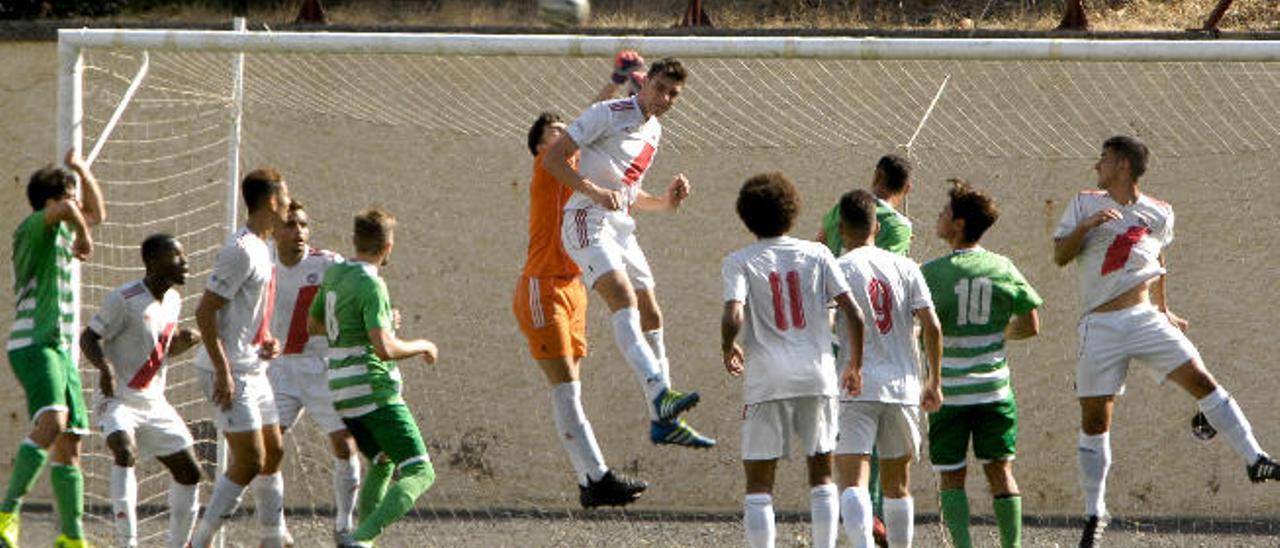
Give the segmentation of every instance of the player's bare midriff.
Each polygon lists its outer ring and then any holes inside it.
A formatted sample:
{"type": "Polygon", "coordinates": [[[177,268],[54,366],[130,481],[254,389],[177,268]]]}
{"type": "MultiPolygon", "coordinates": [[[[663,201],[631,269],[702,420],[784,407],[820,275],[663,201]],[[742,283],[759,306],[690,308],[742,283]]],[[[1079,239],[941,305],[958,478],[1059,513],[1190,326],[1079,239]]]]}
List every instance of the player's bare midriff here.
{"type": "Polygon", "coordinates": [[[1096,313],[1111,312],[1125,309],[1150,302],[1149,288],[1158,277],[1153,277],[1138,284],[1114,298],[1091,310],[1090,313],[1096,313]]]}

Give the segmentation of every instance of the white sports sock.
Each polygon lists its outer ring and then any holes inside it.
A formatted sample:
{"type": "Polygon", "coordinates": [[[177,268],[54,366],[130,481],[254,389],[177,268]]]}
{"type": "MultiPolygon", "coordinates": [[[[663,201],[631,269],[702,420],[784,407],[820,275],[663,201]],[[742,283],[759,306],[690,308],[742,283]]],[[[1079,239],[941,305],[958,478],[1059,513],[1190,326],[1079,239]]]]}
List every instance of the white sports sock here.
{"type": "Polygon", "coordinates": [[[612,320],[616,342],[625,359],[634,371],[646,394],[646,398],[649,404],[651,419],[656,421],[657,415],[652,402],[668,385],[664,382],[658,362],[648,344],[642,340],[638,310],[633,307],[619,309],[612,316],[612,320]]]}
{"type": "Polygon", "coordinates": [[[552,392],[553,414],[560,440],[569,456],[575,470],[578,483],[586,486],[589,481],[599,480],[608,471],[591,426],[585,415],[581,402],[581,383],[576,381],[554,385],[552,392]]]}
{"type": "Polygon", "coordinates": [[[185,485],[171,480],[168,495],[168,505],[170,514],[167,547],[172,548],[184,548],[191,536],[198,508],[198,494],[199,484],[185,485]]]}
{"type": "Polygon", "coordinates": [[[885,497],[883,501],[883,509],[885,526],[887,530],[887,540],[890,548],[910,547],[913,541],[914,509],[912,497],[900,498],[891,498],[885,497]]]}
{"type": "Polygon", "coordinates": [[[1233,448],[1245,461],[1246,466],[1255,463],[1264,453],[1253,435],[1251,425],[1236,402],[1224,388],[1219,385],[1214,392],[1197,401],[1198,406],[1213,427],[1219,431],[1233,448]]]}
{"type": "Polygon", "coordinates": [[[114,520],[118,546],[133,548],[137,546],[137,515],[136,511],[137,493],[137,486],[134,467],[113,466],[111,471],[110,488],[114,520]]]}
{"type": "Polygon", "coordinates": [[[644,336],[659,363],[661,373],[664,381],[669,386],[674,386],[671,379],[669,362],[666,355],[665,345],[663,337],[663,331],[661,327],[658,329],[644,332],[644,336]]]}
{"type": "Polygon", "coordinates": [[[840,500],[841,512],[847,537],[854,548],[868,548],[873,546],[872,531],[872,506],[869,491],[866,487],[848,487],[842,492],[840,500]]]}
{"type": "Polygon", "coordinates": [[[205,514],[201,519],[191,542],[193,548],[208,548],[212,538],[217,532],[225,521],[230,518],[237,508],[246,487],[236,484],[224,474],[218,477],[213,490],[207,503],[205,514]]]}
{"type": "Polygon", "coordinates": [[[774,548],[776,532],[771,494],[747,494],[744,499],[744,527],[748,543],[751,548],[774,548]]]}
{"type": "Polygon", "coordinates": [[[255,513],[260,526],[262,539],[270,541],[281,540],[288,536],[283,513],[284,486],[282,473],[278,471],[272,474],[260,474],[252,481],[255,503],[255,513]]]}
{"type": "Polygon", "coordinates": [[[1086,515],[1103,517],[1107,514],[1105,500],[1106,480],[1111,462],[1111,448],[1109,442],[1109,432],[1091,436],[1080,431],[1078,445],[1080,472],[1080,480],[1084,497],[1086,515]]]}
{"type": "Polygon", "coordinates": [[[335,458],[333,479],[336,511],[335,522],[335,531],[349,531],[354,530],[354,512],[360,484],[360,464],[359,457],[354,454],[345,459],[335,458]]]}
{"type": "Polygon", "coordinates": [[[838,539],[839,503],[836,486],[829,483],[813,487],[810,494],[811,512],[811,545],[815,548],[835,548],[838,539]]]}

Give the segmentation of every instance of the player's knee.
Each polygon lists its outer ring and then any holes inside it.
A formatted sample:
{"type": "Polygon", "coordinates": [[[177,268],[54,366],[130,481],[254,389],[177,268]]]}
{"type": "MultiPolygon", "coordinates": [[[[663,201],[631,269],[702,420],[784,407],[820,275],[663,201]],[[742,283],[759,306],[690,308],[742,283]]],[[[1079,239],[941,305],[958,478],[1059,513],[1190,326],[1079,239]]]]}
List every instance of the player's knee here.
{"type": "Polygon", "coordinates": [[[182,485],[194,485],[198,484],[201,478],[200,470],[194,461],[187,461],[173,467],[171,471],[175,482],[182,485]]]}
{"type": "Polygon", "coordinates": [[[1012,462],[1008,460],[1002,460],[988,463],[984,465],[984,469],[992,495],[997,496],[1004,496],[1017,494],[1017,484],[1012,472],[1012,462]]]}
{"type": "Polygon", "coordinates": [[[133,467],[136,463],[136,458],[134,452],[128,446],[120,448],[112,448],[114,459],[114,463],[116,466],[127,467],[133,467]]]}
{"type": "Polygon", "coordinates": [[[949,470],[940,473],[940,489],[944,490],[957,489],[962,489],[965,487],[966,473],[966,468],[962,468],[955,470],[949,470]]]}
{"type": "Polygon", "coordinates": [[[436,478],[434,467],[428,459],[411,464],[400,469],[400,473],[401,481],[409,480],[418,487],[421,491],[425,491],[433,485],[436,478]]]}

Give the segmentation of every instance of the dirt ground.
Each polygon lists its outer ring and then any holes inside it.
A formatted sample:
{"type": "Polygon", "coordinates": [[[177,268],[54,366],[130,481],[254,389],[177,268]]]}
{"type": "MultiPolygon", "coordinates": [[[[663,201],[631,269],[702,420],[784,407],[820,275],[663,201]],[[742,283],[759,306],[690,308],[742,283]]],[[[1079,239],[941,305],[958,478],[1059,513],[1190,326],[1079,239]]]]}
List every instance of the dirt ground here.
{"type": "MultiPolygon", "coordinates": [[[[583,107],[604,62],[569,63],[590,73],[561,75],[559,80],[529,82],[553,95],[543,104],[501,84],[512,65],[434,66],[356,74],[352,65],[307,65],[291,73],[249,63],[267,81],[249,90],[243,166],[272,163],[284,172],[315,220],[315,242],[344,252],[350,213],[380,203],[401,219],[393,263],[384,271],[397,306],[405,313],[405,335],[425,335],[441,345],[441,364],[405,363],[406,393],[427,439],[440,479],[418,504],[425,512],[458,519],[417,521],[398,529],[382,545],[718,545],[740,542],[733,521],[686,522],[676,518],[689,510],[731,515],[740,506],[741,474],[737,456],[741,382],[724,374],[718,359],[719,259],[750,240],[731,210],[737,187],[750,173],[780,169],[796,178],[807,203],[796,235],[809,237],[826,205],[848,189],[868,183],[875,157],[905,143],[937,83],[906,80],[900,90],[835,89],[834,115],[806,108],[831,103],[830,90],[804,83],[826,69],[849,70],[851,86],[887,69],[765,62],[748,69],[776,76],[783,85],[733,90],[731,101],[697,90],[722,88],[731,75],[725,65],[697,65],[685,100],[668,122],[665,148],[645,184],[659,190],[674,173],[685,172],[695,182],[688,207],[674,216],[640,218],[640,236],[658,280],[676,386],[701,390],[705,401],[689,418],[722,443],[706,453],[650,446],[636,381],[613,347],[602,302],[593,299],[589,326],[592,350],[583,372],[585,405],[610,465],[652,482],[636,512],[658,512],[653,519],[562,520],[503,518],[502,510],[562,512],[576,504],[567,460],[556,442],[544,385],[510,316],[510,297],[522,259],[529,160],[522,131],[538,110],[551,105],[570,114],[583,107]],[[352,81],[381,79],[415,98],[379,108],[352,81]],[[329,79],[331,94],[296,92],[284,85],[290,79],[329,79]],[[799,109],[800,116],[770,119],[759,108],[778,103],[799,109]]],[[[966,176],[992,191],[1005,213],[983,244],[1011,257],[1046,299],[1040,338],[1010,345],[1013,382],[1022,408],[1018,462],[1028,516],[1068,516],[1079,511],[1072,390],[1075,324],[1079,311],[1076,274],[1050,264],[1050,233],[1061,206],[1075,190],[1092,185],[1091,160],[1101,139],[1114,132],[1137,132],[1158,152],[1146,189],[1178,207],[1178,240],[1171,253],[1171,301],[1194,324],[1191,333],[1216,376],[1236,394],[1265,448],[1280,438],[1280,414],[1272,400],[1280,382],[1271,374],[1271,337],[1280,290],[1269,268],[1279,260],[1272,238],[1280,194],[1273,191],[1279,124],[1269,96],[1276,76],[1263,66],[1245,71],[1261,82],[1258,91],[1230,87],[1212,69],[1188,71],[1219,88],[1178,89],[1178,80],[1155,80],[1155,69],[1127,88],[1116,66],[1103,71],[1127,93],[1149,87],[1159,93],[1098,104],[1097,89],[1037,67],[1016,66],[996,75],[991,103],[942,101],[921,142],[910,214],[917,228],[912,256],[922,261],[944,251],[931,235],[946,176],[966,176]],[[1054,96],[1080,95],[1069,112],[1053,112],[1054,96]],[[1164,108],[1200,104],[1200,113],[1164,108]]],[[[1116,543],[1129,546],[1272,545],[1268,537],[1193,533],[1224,519],[1273,519],[1280,512],[1280,492],[1247,483],[1240,460],[1220,441],[1208,445],[1192,440],[1187,425],[1195,403],[1172,387],[1159,387],[1137,365],[1127,395],[1119,401],[1108,503],[1118,516],[1138,518],[1187,516],[1173,528],[1185,534],[1121,532],[1116,543]]],[[[184,118],[226,123],[203,105],[165,109],[162,90],[132,111],[99,162],[117,225],[103,228],[100,261],[115,267],[87,271],[86,305],[135,274],[132,246],[149,230],[176,230],[199,261],[207,261],[221,239],[223,192],[212,181],[226,168],[199,158],[182,158],[178,173],[190,173],[149,189],[127,184],[160,167],[126,162],[126,150],[161,138],[184,118]],[[147,196],[187,191],[190,205],[145,204],[147,196]],[[172,221],[164,212],[209,209],[172,221]]],[[[55,48],[51,43],[0,43],[0,176],[12,181],[12,199],[0,204],[9,227],[27,212],[20,193],[26,175],[54,157],[55,48]]],[[[290,507],[311,511],[329,503],[329,460],[321,436],[309,422],[298,428],[285,460],[290,507]]],[[[25,434],[26,420],[12,376],[0,375],[13,397],[0,401],[0,447],[12,447],[25,434]]],[[[783,463],[776,495],[780,512],[808,508],[799,461],[783,463]]],[[[171,397],[191,419],[208,416],[184,363],[171,372],[171,397]]],[[[201,69],[190,59],[152,68],[159,83],[180,84],[202,78],[217,83],[228,73],[201,69]]],[[[921,515],[936,513],[936,481],[923,463],[914,468],[913,488],[921,515]]],[[[86,459],[90,505],[105,502],[108,463],[99,453],[86,459]]],[[[94,96],[86,135],[94,135],[122,83],[94,96]]],[[[1027,534],[1036,547],[1074,541],[1075,528],[1046,527],[1027,534]]],[[[143,492],[161,505],[164,478],[144,466],[143,492]]],[[[980,478],[970,477],[975,515],[991,512],[980,478]]],[[[327,541],[323,521],[298,526],[303,538],[327,541]]],[[[942,545],[938,526],[921,526],[919,545],[942,545]]],[[[803,526],[786,524],[781,539],[802,546],[803,526]]],[[[956,101],[983,86],[956,82],[956,101]]],[[[204,277],[197,274],[183,293],[199,295],[204,277]]],[[[537,60],[522,68],[524,74],[544,74],[537,60]]],[[[32,501],[48,501],[41,481],[32,501]]],[[[0,311],[12,307],[12,296],[0,296],[0,311]]],[[[110,531],[105,521],[91,525],[98,535],[110,531]]]]}

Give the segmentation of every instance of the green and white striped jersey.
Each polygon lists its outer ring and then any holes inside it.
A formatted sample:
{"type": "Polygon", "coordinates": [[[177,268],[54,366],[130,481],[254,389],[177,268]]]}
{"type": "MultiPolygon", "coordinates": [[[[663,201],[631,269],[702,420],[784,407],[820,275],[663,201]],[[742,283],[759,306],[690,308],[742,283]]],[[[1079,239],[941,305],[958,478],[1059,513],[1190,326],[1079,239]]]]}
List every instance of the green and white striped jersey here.
{"type": "Polygon", "coordinates": [[[1005,400],[1012,397],[1007,361],[1004,349],[1005,340],[1004,331],[1012,316],[1027,314],[1042,303],[1042,299],[1009,259],[981,248],[957,250],[922,265],[922,271],[931,292],[943,332],[942,388],[945,405],[971,405],[1005,400]]]}
{"type": "Polygon", "coordinates": [[[34,346],[46,345],[69,349],[73,340],[74,296],[72,285],[72,232],[63,222],[50,226],[44,220],[45,211],[39,210],[27,217],[14,232],[12,252],[16,314],[7,345],[9,351],[34,346]]]}
{"type": "Polygon", "coordinates": [[[327,375],[336,410],[340,416],[348,418],[359,417],[386,405],[403,404],[401,393],[402,378],[395,361],[382,361],[374,351],[367,331],[375,328],[392,329],[392,310],[385,282],[378,275],[376,267],[367,262],[336,263],[326,270],[320,289],[310,308],[310,316],[325,322],[329,345],[327,375]]]}

